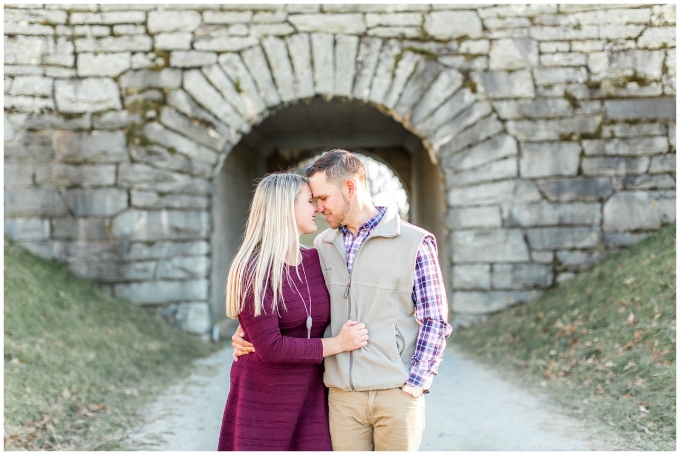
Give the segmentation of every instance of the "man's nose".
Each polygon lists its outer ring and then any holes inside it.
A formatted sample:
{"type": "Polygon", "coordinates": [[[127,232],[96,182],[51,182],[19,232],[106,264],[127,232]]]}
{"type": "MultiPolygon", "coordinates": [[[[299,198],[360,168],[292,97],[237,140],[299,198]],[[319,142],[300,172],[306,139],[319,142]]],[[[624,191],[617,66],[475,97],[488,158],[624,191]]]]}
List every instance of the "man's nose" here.
{"type": "Polygon", "coordinates": [[[315,211],[318,213],[322,213],[323,211],[323,206],[321,202],[317,201],[315,205],[315,211]]]}

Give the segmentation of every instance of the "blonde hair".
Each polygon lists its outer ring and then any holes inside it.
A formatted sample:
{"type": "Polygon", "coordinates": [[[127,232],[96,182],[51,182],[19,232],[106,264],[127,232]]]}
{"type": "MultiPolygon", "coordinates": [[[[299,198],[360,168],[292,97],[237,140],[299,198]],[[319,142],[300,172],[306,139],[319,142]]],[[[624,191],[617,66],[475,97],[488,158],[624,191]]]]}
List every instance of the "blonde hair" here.
{"type": "Polygon", "coordinates": [[[284,266],[286,257],[297,257],[300,249],[299,237],[294,210],[295,202],[307,180],[298,174],[288,173],[274,173],[264,177],[257,186],[251,204],[243,241],[231,264],[226,284],[226,315],[235,319],[243,309],[246,297],[250,294],[254,299],[254,316],[260,315],[263,309],[263,300],[267,290],[272,292],[272,311],[278,311],[279,303],[283,306],[282,285],[284,279],[289,279],[284,266]]]}

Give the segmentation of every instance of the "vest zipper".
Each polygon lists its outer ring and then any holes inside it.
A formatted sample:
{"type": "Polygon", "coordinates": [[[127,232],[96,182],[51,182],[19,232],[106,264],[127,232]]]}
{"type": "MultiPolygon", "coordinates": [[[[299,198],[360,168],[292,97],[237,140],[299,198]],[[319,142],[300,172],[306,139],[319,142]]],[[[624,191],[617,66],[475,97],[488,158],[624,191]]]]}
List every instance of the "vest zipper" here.
{"type": "MultiPolygon", "coordinates": [[[[351,316],[351,299],[349,295],[350,288],[351,284],[351,272],[348,275],[348,281],[344,296],[348,301],[348,319],[352,319],[351,316]]],[[[349,351],[349,384],[351,391],[355,391],[353,383],[353,351],[349,351]]]]}

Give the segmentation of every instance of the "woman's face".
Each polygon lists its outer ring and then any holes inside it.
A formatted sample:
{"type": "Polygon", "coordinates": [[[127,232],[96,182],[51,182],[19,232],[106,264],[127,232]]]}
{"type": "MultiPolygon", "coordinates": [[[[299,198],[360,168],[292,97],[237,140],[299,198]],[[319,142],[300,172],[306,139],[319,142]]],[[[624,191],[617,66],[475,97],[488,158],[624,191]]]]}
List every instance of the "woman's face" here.
{"type": "Polygon", "coordinates": [[[313,202],[312,193],[308,184],[304,183],[300,194],[295,202],[294,208],[295,216],[298,232],[301,235],[315,232],[317,229],[315,217],[315,206],[313,202]]]}

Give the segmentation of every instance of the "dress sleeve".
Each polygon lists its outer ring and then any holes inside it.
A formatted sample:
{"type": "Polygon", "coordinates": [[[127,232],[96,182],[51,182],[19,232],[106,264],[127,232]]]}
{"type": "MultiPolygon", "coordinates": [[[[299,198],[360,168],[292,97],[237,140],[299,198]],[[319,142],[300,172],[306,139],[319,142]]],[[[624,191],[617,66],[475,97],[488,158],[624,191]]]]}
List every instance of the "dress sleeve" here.
{"type": "Polygon", "coordinates": [[[278,315],[271,308],[271,293],[268,292],[265,296],[263,304],[264,308],[259,316],[254,317],[254,300],[251,292],[246,300],[244,307],[239,316],[239,321],[246,334],[246,339],[252,343],[256,353],[264,363],[294,363],[317,364],[323,362],[323,346],[320,338],[312,338],[312,339],[283,336],[280,331],[278,315]]]}

